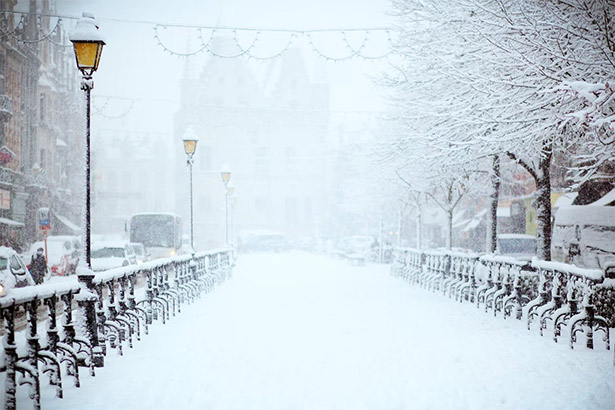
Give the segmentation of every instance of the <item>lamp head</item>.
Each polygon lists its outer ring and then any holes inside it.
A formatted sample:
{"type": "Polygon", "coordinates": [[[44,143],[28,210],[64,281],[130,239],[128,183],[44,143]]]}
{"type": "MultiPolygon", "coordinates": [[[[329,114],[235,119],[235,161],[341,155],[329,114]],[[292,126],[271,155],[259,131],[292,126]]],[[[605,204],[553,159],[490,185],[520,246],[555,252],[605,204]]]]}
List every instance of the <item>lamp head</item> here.
{"type": "Polygon", "coordinates": [[[230,181],[231,173],[230,169],[227,163],[224,163],[224,164],[221,171],[221,177],[223,182],[226,187],[230,181]]]}
{"type": "Polygon", "coordinates": [[[188,127],[185,132],[183,137],[183,141],[185,152],[190,158],[194,155],[199,138],[191,127],[188,127]]]}
{"type": "Polygon", "coordinates": [[[92,73],[98,69],[103,47],[105,43],[97,22],[94,18],[93,14],[84,12],[82,18],[78,20],[77,24],[69,36],[70,40],[73,44],[76,58],[77,66],[84,76],[91,77],[92,73]]]}

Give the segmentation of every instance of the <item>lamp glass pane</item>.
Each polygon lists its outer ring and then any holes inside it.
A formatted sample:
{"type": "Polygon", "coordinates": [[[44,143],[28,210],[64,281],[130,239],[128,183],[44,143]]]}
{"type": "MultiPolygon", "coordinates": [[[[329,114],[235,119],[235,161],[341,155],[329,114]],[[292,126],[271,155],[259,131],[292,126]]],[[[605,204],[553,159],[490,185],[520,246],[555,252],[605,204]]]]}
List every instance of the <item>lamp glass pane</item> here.
{"type": "Polygon", "coordinates": [[[221,172],[222,179],[225,184],[229,182],[231,174],[230,172],[221,172]]]}
{"type": "MultiPolygon", "coordinates": [[[[98,49],[100,44],[92,42],[75,42],[74,47],[77,60],[78,68],[81,69],[97,69],[97,59],[101,56],[98,49]]],[[[102,52],[102,44],[100,47],[102,52]]]]}
{"type": "Polygon", "coordinates": [[[195,140],[184,140],[184,146],[186,154],[194,154],[196,147],[197,141],[195,140]]]}

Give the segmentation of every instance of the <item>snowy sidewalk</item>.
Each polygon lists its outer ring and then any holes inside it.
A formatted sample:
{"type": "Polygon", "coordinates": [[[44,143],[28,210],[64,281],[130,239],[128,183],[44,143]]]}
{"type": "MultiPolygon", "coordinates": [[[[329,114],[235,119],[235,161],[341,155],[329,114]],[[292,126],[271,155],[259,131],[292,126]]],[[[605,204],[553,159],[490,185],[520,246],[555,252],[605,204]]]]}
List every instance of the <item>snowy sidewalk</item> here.
{"type": "Polygon", "coordinates": [[[389,276],[387,266],[350,267],[342,261],[299,253],[242,255],[231,279],[164,325],[154,325],[149,334],[122,358],[111,352],[94,379],[82,370],[82,388],[66,387],[64,400],[53,398],[51,388],[43,387],[43,409],[268,409],[613,409],[615,405],[615,368],[612,364],[612,353],[603,350],[589,351],[580,346],[574,352],[564,343],[556,344],[548,337],[542,338],[535,332],[528,332],[520,322],[493,317],[468,304],[461,305],[449,299],[406,284],[389,276]]]}

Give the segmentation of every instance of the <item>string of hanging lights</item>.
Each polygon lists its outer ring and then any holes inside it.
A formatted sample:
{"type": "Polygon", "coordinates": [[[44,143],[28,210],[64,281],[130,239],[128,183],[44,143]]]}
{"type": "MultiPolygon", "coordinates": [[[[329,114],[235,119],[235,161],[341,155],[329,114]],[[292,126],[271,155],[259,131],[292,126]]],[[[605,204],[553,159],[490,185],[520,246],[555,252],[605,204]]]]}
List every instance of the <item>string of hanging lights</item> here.
{"type": "MultiPolygon", "coordinates": [[[[215,27],[160,23],[149,21],[133,21],[121,19],[99,19],[121,23],[152,24],[156,44],[169,54],[180,57],[189,57],[204,53],[208,54],[214,57],[226,59],[245,58],[259,60],[272,60],[283,55],[301,38],[305,39],[314,54],[323,59],[334,62],[353,59],[376,60],[387,58],[391,53],[391,29],[379,27],[365,28],[342,28],[303,30],[275,29],[244,27],[215,27]],[[176,49],[163,40],[164,32],[173,29],[195,30],[198,46],[194,49],[183,52],[176,49]],[[281,47],[267,53],[258,52],[258,43],[269,34],[288,35],[281,47]],[[212,47],[212,39],[218,36],[232,38],[236,52],[228,54],[219,51],[212,47]],[[320,44],[313,38],[317,34],[326,34],[326,44],[339,43],[346,51],[340,55],[335,55],[320,44]],[[368,45],[374,35],[382,37],[387,46],[387,51],[375,55],[369,54],[368,45]],[[348,32],[359,33],[363,36],[358,42],[358,46],[353,46],[348,39],[348,32]],[[237,36],[247,33],[254,33],[251,42],[244,47],[237,36]],[[205,40],[203,32],[210,32],[209,39],[205,40]]],[[[17,34],[25,29],[27,13],[10,10],[0,10],[0,13],[11,13],[20,15],[20,19],[13,29],[8,30],[7,19],[3,19],[5,24],[0,24],[0,38],[10,37],[22,43],[36,43],[47,41],[59,47],[73,47],[54,38],[59,29],[63,28],[63,20],[77,20],[75,16],[63,16],[55,14],[37,14],[40,28],[40,17],[58,18],[57,22],[49,32],[45,32],[39,29],[40,37],[35,39],[25,39],[17,34]]]]}
{"type": "Polygon", "coordinates": [[[387,45],[392,44],[391,33],[389,29],[355,29],[351,31],[362,33],[362,37],[357,47],[352,46],[347,35],[347,30],[310,30],[304,31],[282,30],[269,30],[238,28],[214,28],[202,27],[197,29],[200,45],[193,50],[182,52],[175,50],[165,42],[161,35],[161,30],[167,30],[168,26],[157,24],[154,28],[154,36],[156,43],[166,52],[177,57],[188,57],[203,53],[207,53],[215,57],[230,59],[245,57],[249,59],[264,60],[270,60],[281,56],[301,37],[305,38],[312,51],[318,56],[329,61],[343,61],[356,58],[367,60],[376,60],[386,58],[390,53],[390,49],[380,55],[370,55],[366,52],[370,35],[377,33],[384,35],[387,45]],[[288,35],[287,39],[282,47],[266,56],[256,54],[257,44],[262,38],[264,33],[284,33],[288,35]],[[329,42],[332,35],[339,38],[338,42],[343,45],[346,50],[346,55],[336,56],[324,51],[322,47],[317,44],[314,38],[315,33],[322,34],[326,32],[329,42]],[[237,52],[230,54],[225,54],[215,50],[211,44],[212,40],[217,34],[221,37],[232,39],[234,48],[237,52]],[[238,33],[248,33],[255,32],[252,41],[247,47],[242,45],[238,38],[238,33]],[[203,38],[203,30],[211,30],[211,35],[207,41],[203,38]]]}
{"type": "Polygon", "coordinates": [[[94,115],[113,120],[122,118],[128,115],[133,109],[135,105],[135,99],[129,98],[110,97],[106,96],[101,96],[97,97],[95,96],[93,100],[93,104],[92,115],[94,115]],[[110,114],[106,113],[106,109],[111,99],[118,100],[125,100],[129,101],[129,105],[123,112],[116,114],[110,114]],[[97,100],[103,100],[101,105],[97,107],[97,100]]]}

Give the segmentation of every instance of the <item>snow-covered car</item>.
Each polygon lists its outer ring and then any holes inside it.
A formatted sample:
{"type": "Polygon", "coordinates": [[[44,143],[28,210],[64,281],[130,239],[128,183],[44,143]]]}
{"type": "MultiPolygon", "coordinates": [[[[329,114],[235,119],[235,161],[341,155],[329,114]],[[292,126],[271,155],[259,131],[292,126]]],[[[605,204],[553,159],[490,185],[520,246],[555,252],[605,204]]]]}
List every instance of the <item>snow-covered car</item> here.
{"type": "Polygon", "coordinates": [[[148,253],[146,248],[145,247],[142,243],[138,243],[134,242],[133,243],[129,243],[129,246],[131,246],[135,254],[136,263],[141,264],[150,260],[151,260],[150,254],[148,253]]]}
{"type": "Polygon", "coordinates": [[[574,205],[562,207],[556,212],[553,226],[552,245],[552,260],[573,264],[581,267],[595,269],[604,269],[607,264],[611,265],[615,260],[615,206],[592,205],[574,205]]]}
{"type": "Polygon", "coordinates": [[[5,296],[10,289],[15,288],[29,286],[35,284],[26,266],[17,252],[11,248],[0,246],[0,297],[5,296]]]}
{"type": "Polygon", "coordinates": [[[103,271],[119,267],[131,265],[130,254],[127,249],[127,244],[115,242],[98,242],[91,245],[91,262],[93,271],[103,271]]]}
{"type": "Polygon", "coordinates": [[[530,260],[537,255],[537,239],[535,236],[524,234],[513,234],[509,233],[507,234],[498,234],[496,244],[496,253],[502,255],[510,256],[520,260],[530,260]]]}
{"type": "Polygon", "coordinates": [[[346,256],[353,255],[363,256],[366,260],[372,260],[374,259],[378,249],[377,247],[377,243],[374,237],[365,235],[356,235],[348,238],[344,249],[346,256]]]}
{"type": "Polygon", "coordinates": [[[289,243],[287,238],[284,234],[275,232],[260,232],[256,233],[252,233],[248,235],[243,239],[241,249],[246,252],[280,252],[289,250],[289,243]]]}
{"type": "MultiPolygon", "coordinates": [[[[79,236],[47,236],[47,263],[52,275],[58,275],[60,276],[72,274],[71,269],[77,266],[80,244],[79,236]]],[[[29,251],[25,256],[25,263],[30,264],[34,255],[36,255],[37,249],[41,248],[45,249],[45,245],[44,241],[37,241],[31,245],[29,251]]]]}

